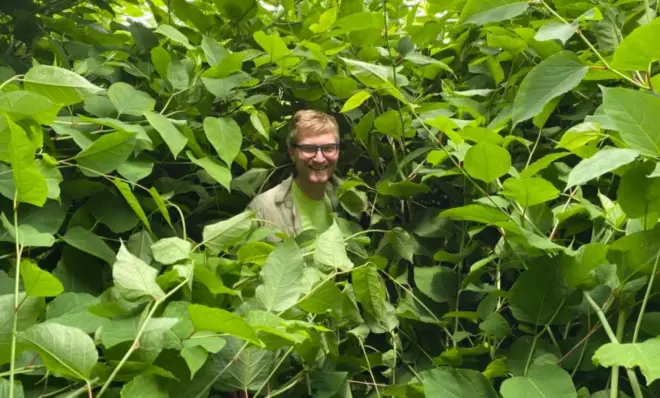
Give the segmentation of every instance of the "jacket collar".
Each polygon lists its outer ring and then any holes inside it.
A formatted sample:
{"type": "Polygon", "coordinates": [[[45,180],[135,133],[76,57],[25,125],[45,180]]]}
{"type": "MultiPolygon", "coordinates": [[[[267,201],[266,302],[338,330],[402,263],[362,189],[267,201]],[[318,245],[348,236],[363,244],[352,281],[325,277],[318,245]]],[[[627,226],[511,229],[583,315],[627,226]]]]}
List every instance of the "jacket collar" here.
{"type": "MultiPolygon", "coordinates": [[[[275,196],[275,203],[278,207],[284,204],[289,208],[293,208],[293,199],[291,191],[294,180],[292,175],[291,175],[279,185],[278,190],[275,196]]],[[[336,195],[337,189],[342,181],[333,174],[330,181],[326,186],[326,192],[331,202],[333,209],[336,209],[338,204],[338,200],[336,195]]]]}

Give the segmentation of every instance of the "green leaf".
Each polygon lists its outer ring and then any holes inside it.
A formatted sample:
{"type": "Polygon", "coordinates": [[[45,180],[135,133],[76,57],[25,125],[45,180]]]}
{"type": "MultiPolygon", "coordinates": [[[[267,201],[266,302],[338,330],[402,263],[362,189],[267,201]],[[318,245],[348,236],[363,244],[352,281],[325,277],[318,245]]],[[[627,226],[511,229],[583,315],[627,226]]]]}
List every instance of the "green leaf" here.
{"type": "Polygon", "coordinates": [[[218,375],[216,382],[224,388],[233,390],[246,391],[255,391],[268,382],[269,377],[275,366],[277,358],[277,351],[265,349],[249,346],[244,348],[244,342],[235,338],[228,338],[225,348],[213,356],[213,376],[218,375]],[[225,372],[220,371],[226,368],[225,372]]]}
{"type": "Polygon", "coordinates": [[[215,118],[213,117],[206,117],[204,120],[204,130],[207,138],[213,146],[221,159],[222,159],[229,168],[240,151],[243,137],[239,126],[232,118],[228,117],[215,118]]]}
{"type": "Polygon", "coordinates": [[[34,325],[19,334],[22,344],[39,353],[42,361],[47,368],[56,375],[76,380],[89,380],[93,369],[98,359],[98,354],[93,340],[82,330],[68,326],[48,322],[34,325]]]}
{"type": "Polygon", "coordinates": [[[156,375],[148,374],[139,374],[129,382],[123,386],[120,393],[120,397],[125,398],[147,397],[154,398],[170,398],[166,387],[158,381],[158,377],[156,375]]]}
{"type": "Polygon", "coordinates": [[[46,97],[42,95],[29,91],[13,91],[0,94],[0,111],[5,113],[16,121],[31,118],[41,124],[47,125],[52,123],[56,118],[61,108],[61,105],[56,104],[46,97]]]}
{"type": "Polygon", "coordinates": [[[133,151],[136,143],[136,136],[134,132],[121,131],[102,135],[88,147],[80,152],[74,157],[80,166],[84,167],[83,171],[88,171],[90,176],[98,176],[98,173],[103,174],[107,174],[113,171],[129,157],[133,151]]]}
{"type": "Polygon", "coordinates": [[[650,94],[640,91],[624,88],[608,88],[602,87],[603,97],[603,111],[614,125],[624,143],[644,155],[660,157],[660,131],[656,128],[660,122],[660,99],[650,94]]]}
{"type": "Polygon", "coordinates": [[[490,314],[479,324],[479,328],[486,333],[497,338],[505,338],[511,334],[511,330],[509,325],[505,318],[499,313],[495,312],[490,314]]]}
{"type": "Polygon", "coordinates": [[[348,112],[358,107],[372,95],[369,92],[361,90],[352,95],[344,104],[340,112],[343,113],[348,112]]]}
{"type": "Polygon", "coordinates": [[[208,63],[212,66],[219,64],[229,53],[225,48],[212,38],[204,35],[202,39],[201,47],[208,63]]]}
{"type": "Polygon", "coordinates": [[[331,8],[325,11],[321,14],[317,23],[312,24],[309,28],[311,32],[317,33],[321,33],[326,31],[332,27],[335,22],[337,15],[337,6],[332,6],[331,8]]]}
{"type": "Polygon", "coordinates": [[[653,381],[660,378],[660,362],[656,361],[660,354],[660,339],[648,339],[642,343],[608,343],[599,347],[594,354],[592,359],[594,364],[605,367],[620,366],[630,369],[635,367],[639,367],[646,380],[646,385],[650,386],[653,381]]]}
{"type": "Polygon", "coordinates": [[[160,195],[155,187],[150,187],[149,192],[153,199],[160,212],[163,216],[167,223],[172,227],[172,223],[170,215],[167,209],[167,206],[162,196],[160,195]]]}
{"type": "Polygon", "coordinates": [[[374,122],[374,126],[376,130],[388,136],[395,138],[399,138],[403,136],[404,132],[404,126],[402,122],[402,117],[398,111],[392,110],[388,110],[377,117],[374,122]]]}
{"type": "Polygon", "coordinates": [[[601,266],[610,263],[607,259],[608,245],[597,243],[592,243],[581,246],[575,253],[569,254],[562,254],[561,262],[562,270],[565,279],[568,286],[578,288],[593,288],[597,284],[596,269],[601,266]]]}
{"type": "Polygon", "coordinates": [[[511,156],[507,150],[499,146],[487,143],[479,143],[469,149],[465,155],[464,166],[469,175],[482,181],[489,183],[506,174],[509,170],[511,166],[511,156]]]}
{"type": "Polygon", "coordinates": [[[477,371],[469,369],[458,369],[447,367],[441,367],[419,373],[423,382],[425,396],[430,397],[463,398],[467,397],[482,398],[497,398],[497,394],[486,377],[477,371]]]}
{"type": "Polygon", "coordinates": [[[183,349],[180,353],[186,362],[189,368],[191,376],[191,380],[193,379],[195,374],[200,370],[206,361],[208,357],[208,352],[204,348],[197,346],[192,347],[187,347],[183,349]]]}
{"type": "Polygon", "coordinates": [[[155,32],[163,35],[173,41],[183,45],[187,50],[193,50],[194,48],[190,43],[188,38],[176,28],[166,24],[161,24],[156,28],[155,32]]]}
{"type": "Polygon", "coordinates": [[[413,262],[413,257],[415,253],[416,242],[412,236],[407,231],[400,227],[396,227],[385,234],[385,239],[394,249],[398,255],[410,262],[413,262]]]}
{"type": "Polygon", "coordinates": [[[455,300],[457,296],[457,291],[459,283],[457,274],[450,268],[442,266],[435,266],[433,267],[416,267],[414,271],[414,280],[417,287],[426,296],[439,303],[443,303],[455,300]]]}
{"type": "Polygon", "coordinates": [[[553,364],[545,364],[531,367],[527,376],[520,376],[511,378],[504,381],[501,386],[500,392],[503,398],[517,398],[521,397],[538,398],[577,398],[577,393],[573,384],[570,374],[558,366],[553,364]]]}
{"type": "Polygon", "coordinates": [[[346,251],[346,246],[343,235],[336,221],[333,221],[333,224],[316,239],[314,254],[315,263],[321,266],[331,267],[331,268],[344,271],[352,269],[354,265],[352,261],[348,257],[346,251]]]}
{"type": "Polygon", "coordinates": [[[503,195],[515,200],[522,206],[526,208],[532,206],[552,200],[558,197],[560,193],[550,182],[540,177],[532,177],[530,178],[521,179],[509,178],[504,183],[502,193],[503,195]]]}
{"type": "Polygon", "coordinates": [[[366,311],[373,315],[377,319],[381,319],[384,314],[384,303],[386,299],[383,285],[375,266],[369,264],[369,266],[356,269],[353,273],[353,286],[357,300],[362,304],[366,311]]]}
{"type": "Polygon", "coordinates": [[[227,167],[217,163],[207,157],[197,159],[190,150],[186,152],[189,159],[194,163],[203,169],[217,182],[230,192],[231,188],[231,181],[232,177],[231,172],[227,167]]]}
{"type": "Polygon", "coordinates": [[[151,247],[153,254],[155,260],[163,264],[170,265],[185,259],[189,258],[192,251],[192,243],[177,237],[172,237],[161,239],[152,245],[151,247]]]}
{"type": "Polygon", "coordinates": [[[128,185],[116,177],[112,179],[113,183],[118,189],[126,201],[149,231],[151,231],[151,226],[143,209],[135,196],[128,185]]]}
{"type": "Polygon", "coordinates": [[[45,322],[52,322],[67,326],[78,328],[88,333],[93,333],[100,327],[104,325],[107,320],[89,312],[87,307],[101,303],[99,299],[91,295],[84,293],[78,293],[68,292],[62,294],[49,302],[46,311],[46,318],[45,322]]]}
{"type": "Polygon", "coordinates": [[[430,189],[427,185],[413,182],[408,180],[400,182],[392,182],[388,180],[385,180],[378,183],[377,188],[378,193],[386,196],[401,197],[410,197],[426,192],[430,189]]]}
{"type": "Polygon", "coordinates": [[[43,65],[37,65],[28,70],[23,79],[25,89],[43,95],[53,102],[64,106],[76,104],[88,97],[104,91],[105,90],[91,83],[81,76],[69,70],[53,66],[43,65]]]}
{"type": "Polygon", "coordinates": [[[133,300],[145,296],[149,296],[157,300],[163,297],[165,294],[156,282],[158,271],[148,265],[128,251],[122,242],[115,262],[112,271],[113,278],[115,286],[124,298],[128,300],[133,300]]]}
{"type": "Polygon", "coordinates": [[[311,293],[305,296],[303,300],[298,305],[298,307],[303,310],[315,314],[324,314],[330,310],[337,314],[341,314],[342,310],[342,304],[343,300],[342,293],[333,280],[327,280],[320,285],[315,287],[311,293]]]}
{"type": "Polygon", "coordinates": [[[78,226],[69,228],[66,233],[62,238],[66,243],[78,249],[95,256],[105,261],[109,264],[113,264],[116,257],[114,252],[100,237],[86,229],[78,226]]]}
{"type": "Polygon", "coordinates": [[[212,254],[216,255],[220,252],[234,245],[244,238],[250,230],[254,213],[250,211],[246,211],[241,213],[226,220],[215,223],[204,227],[202,234],[204,245],[212,254]]]}
{"type": "Polygon", "coordinates": [[[145,116],[150,125],[154,127],[169,148],[174,157],[176,158],[186,145],[188,141],[186,137],[177,129],[167,117],[153,112],[144,112],[144,116],[145,116]]]}
{"type": "Polygon", "coordinates": [[[51,297],[60,295],[64,290],[62,283],[54,276],[50,273],[42,269],[33,261],[29,259],[24,259],[21,263],[20,273],[27,296],[38,297],[51,297]]]}
{"type": "Polygon", "coordinates": [[[10,137],[8,145],[9,158],[12,169],[12,173],[15,190],[15,199],[17,202],[28,203],[41,207],[46,202],[48,195],[48,185],[46,180],[37,167],[34,158],[35,147],[29,139],[27,134],[18,124],[14,123],[11,119],[7,119],[10,132],[10,137]]]}
{"type": "Polygon", "coordinates": [[[492,224],[500,222],[505,222],[509,219],[504,211],[478,204],[471,204],[465,206],[449,209],[444,211],[439,214],[439,217],[446,217],[461,221],[473,221],[488,224],[492,224]]]}
{"type": "Polygon", "coordinates": [[[296,63],[296,58],[288,57],[292,52],[292,51],[288,49],[286,44],[278,34],[276,31],[268,35],[262,31],[258,31],[253,34],[254,39],[261,48],[269,54],[269,62],[274,63],[280,63],[284,66],[289,66],[296,63]]]}
{"type": "Polygon", "coordinates": [[[28,247],[50,247],[55,243],[55,239],[52,234],[40,232],[33,226],[29,224],[19,224],[17,228],[7,219],[4,213],[0,213],[0,219],[4,228],[11,237],[11,241],[17,241],[22,245],[28,247]]]}
{"type": "MultiPolygon", "coordinates": [[[[544,325],[548,323],[559,309],[568,295],[568,289],[558,264],[552,263],[545,263],[537,265],[520,275],[511,289],[510,294],[510,305],[513,316],[519,321],[537,325],[544,325]]],[[[559,323],[560,319],[557,317],[553,320],[553,324],[559,323]]]]}
{"type": "Polygon", "coordinates": [[[529,6],[528,1],[510,0],[468,0],[463,9],[460,15],[460,22],[481,25],[492,22],[497,22],[513,18],[525,12],[529,6]]]}
{"type": "MultiPolygon", "coordinates": [[[[23,386],[21,380],[14,380],[14,392],[12,398],[24,398],[25,396],[23,386]]],[[[10,381],[6,379],[2,378],[0,381],[0,396],[5,397],[10,397],[10,381]]]]}
{"type": "Polygon", "coordinates": [[[561,22],[549,22],[540,27],[533,39],[537,41],[558,40],[564,45],[576,32],[579,26],[576,22],[569,24],[561,22]]]}
{"type": "Polygon", "coordinates": [[[255,330],[249,325],[245,319],[235,314],[222,309],[209,307],[197,304],[192,304],[187,307],[194,326],[195,330],[200,331],[209,331],[231,335],[252,343],[258,346],[264,346],[258,337],[255,330]]]}
{"type": "Polygon", "coordinates": [[[561,152],[559,153],[555,153],[549,154],[537,160],[524,169],[520,174],[520,178],[524,179],[535,176],[538,173],[545,169],[557,160],[566,157],[571,153],[565,152],[561,152]]]}
{"type": "Polygon", "coordinates": [[[625,37],[621,43],[617,45],[610,64],[613,69],[624,71],[647,71],[651,63],[660,61],[660,50],[656,44],[660,39],[660,20],[655,19],[649,23],[638,27],[625,37]]]}
{"type": "Polygon", "coordinates": [[[108,90],[108,96],[110,100],[115,107],[119,115],[123,115],[142,116],[143,112],[153,111],[156,101],[146,93],[136,89],[132,86],[123,82],[116,82],[108,90]]]}
{"type": "Polygon", "coordinates": [[[277,246],[273,252],[269,255],[264,266],[260,272],[260,276],[263,283],[256,288],[255,295],[256,299],[261,303],[266,310],[274,312],[284,311],[295,305],[301,293],[304,293],[301,288],[300,279],[303,273],[304,261],[300,250],[294,240],[288,239],[281,245],[277,246]]]}
{"type": "MultiPolygon", "coordinates": [[[[10,359],[11,347],[15,309],[15,298],[13,293],[0,296],[0,363],[3,364],[9,363],[10,359]]],[[[44,298],[27,297],[24,292],[20,292],[17,299],[22,303],[18,311],[17,327],[17,331],[21,331],[36,323],[43,311],[44,305],[44,298]]]]}
{"type": "Polygon", "coordinates": [[[660,178],[656,177],[651,178],[646,176],[653,170],[653,163],[645,163],[631,168],[624,173],[617,190],[617,198],[622,210],[631,218],[644,217],[651,213],[660,213],[660,195],[657,194],[660,192],[660,178]]]}
{"type": "Polygon", "coordinates": [[[535,67],[523,80],[514,101],[512,119],[515,125],[540,113],[545,105],[553,99],[574,89],[582,80],[590,68],[583,64],[579,58],[573,53],[568,51],[563,51],[548,58],[535,67]]]}
{"type": "Polygon", "coordinates": [[[569,174],[566,189],[574,186],[581,185],[593,179],[601,176],[633,161],[639,156],[639,152],[631,149],[609,148],[600,151],[590,158],[583,160],[573,168],[569,174]]]}

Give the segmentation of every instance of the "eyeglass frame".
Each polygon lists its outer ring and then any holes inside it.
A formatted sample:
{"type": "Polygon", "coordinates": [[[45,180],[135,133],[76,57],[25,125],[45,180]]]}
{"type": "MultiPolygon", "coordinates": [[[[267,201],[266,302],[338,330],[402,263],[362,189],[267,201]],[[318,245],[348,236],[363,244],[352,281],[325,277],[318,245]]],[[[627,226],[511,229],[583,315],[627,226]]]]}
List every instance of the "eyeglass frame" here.
{"type": "Polygon", "coordinates": [[[335,143],[330,143],[318,145],[310,144],[292,144],[291,147],[299,149],[301,153],[306,159],[310,159],[315,157],[320,150],[324,157],[329,157],[334,156],[338,153],[341,148],[341,143],[335,143]],[[331,155],[326,155],[322,148],[326,146],[330,146],[330,145],[334,146],[336,152],[331,155]],[[303,147],[311,148],[315,148],[314,152],[311,156],[304,155],[303,147]]]}

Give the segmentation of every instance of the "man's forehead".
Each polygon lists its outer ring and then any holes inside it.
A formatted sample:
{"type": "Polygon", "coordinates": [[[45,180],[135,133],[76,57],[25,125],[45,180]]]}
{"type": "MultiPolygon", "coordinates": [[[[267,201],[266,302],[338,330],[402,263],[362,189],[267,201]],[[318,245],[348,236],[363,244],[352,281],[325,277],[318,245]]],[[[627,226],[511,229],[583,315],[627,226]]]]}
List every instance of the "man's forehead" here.
{"type": "Polygon", "coordinates": [[[297,140],[299,144],[316,144],[318,145],[326,143],[333,143],[337,141],[336,133],[330,132],[310,132],[300,131],[298,135],[297,140]]]}

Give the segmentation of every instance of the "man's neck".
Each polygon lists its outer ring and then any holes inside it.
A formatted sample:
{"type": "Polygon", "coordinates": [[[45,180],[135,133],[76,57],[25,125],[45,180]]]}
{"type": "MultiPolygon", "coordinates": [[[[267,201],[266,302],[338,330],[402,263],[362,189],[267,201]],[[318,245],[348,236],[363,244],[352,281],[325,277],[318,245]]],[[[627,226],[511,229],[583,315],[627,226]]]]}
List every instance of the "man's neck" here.
{"type": "Polygon", "coordinates": [[[302,192],[308,197],[314,200],[322,200],[325,194],[326,184],[316,184],[305,181],[299,178],[295,178],[295,182],[302,192]]]}

